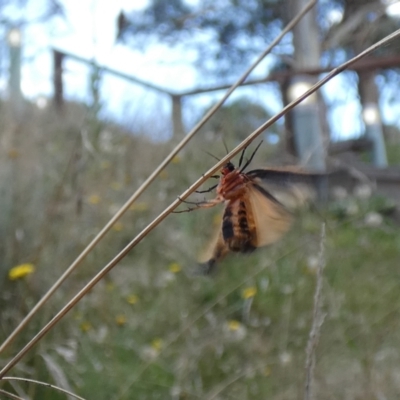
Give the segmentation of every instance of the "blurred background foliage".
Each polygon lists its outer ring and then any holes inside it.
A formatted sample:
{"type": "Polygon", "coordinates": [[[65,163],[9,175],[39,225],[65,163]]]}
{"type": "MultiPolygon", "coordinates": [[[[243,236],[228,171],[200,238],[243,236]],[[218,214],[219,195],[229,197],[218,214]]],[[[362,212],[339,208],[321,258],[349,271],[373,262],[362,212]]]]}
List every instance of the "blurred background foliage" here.
{"type": "MultiPolygon", "coordinates": [[[[214,277],[194,276],[196,256],[218,225],[221,209],[172,215],[140,244],[94,289],[16,367],[13,374],[51,382],[72,390],[88,399],[239,398],[297,398],[303,390],[305,350],[310,324],[321,223],[327,222],[326,256],[327,264],[324,274],[324,309],[327,313],[317,353],[316,385],[318,398],[342,397],[346,394],[351,398],[374,398],[378,392],[396,398],[400,389],[396,371],[399,364],[397,269],[400,240],[397,226],[387,213],[393,205],[387,198],[374,197],[362,184],[351,193],[337,189],[336,198],[317,213],[302,212],[290,234],[278,244],[246,256],[230,256],[222,264],[214,277]]],[[[62,119],[51,111],[29,110],[29,123],[18,124],[19,144],[1,147],[2,200],[1,227],[1,340],[9,333],[161,159],[168,150],[166,146],[147,141],[145,133],[132,135],[111,124],[103,123],[96,148],[89,146],[82,132],[91,130],[86,106],[70,103],[62,119]],[[33,263],[34,271],[11,280],[8,272],[21,263],[33,263]]],[[[213,160],[201,150],[208,150],[210,142],[200,133],[195,142],[171,163],[153,185],[120,221],[4,354],[3,362],[27,341],[68,299],[148,222],[208,167],[213,160]]],[[[25,398],[56,399],[65,397],[46,388],[14,383],[12,389],[25,398]]],[[[4,112],[1,119],[4,140],[16,137],[15,125],[4,112]]],[[[261,147],[253,167],[264,165],[272,148],[266,144],[261,147]]],[[[219,157],[226,151],[216,140],[214,153],[219,157]]]]}
{"type": "MultiPolygon", "coordinates": [[[[118,23],[118,39],[133,47],[144,49],[155,42],[167,43],[174,46],[190,46],[190,51],[196,51],[196,65],[209,73],[230,74],[242,66],[244,61],[248,61],[258,56],[265,47],[265,43],[271,42],[302,6],[306,5],[305,1],[288,0],[284,1],[266,0],[259,1],[229,0],[217,3],[210,0],[199,2],[150,0],[144,9],[132,12],[121,12],[118,23]]],[[[343,54],[354,55],[399,28],[399,22],[387,8],[393,2],[374,0],[320,0],[312,12],[317,22],[320,45],[323,51],[322,57],[325,63],[334,58],[343,59],[343,54]]],[[[275,47],[273,54],[283,62],[293,66],[293,44],[290,35],[275,47]]],[[[379,51],[381,55],[397,52],[397,45],[393,43],[383,47],[379,51]]]]}
{"type": "MultiPolygon", "coordinates": [[[[305,351],[312,318],[312,305],[322,222],[326,223],[326,267],[324,271],[323,308],[326,315],[316,356],[315,393],[316,399],[358,399],[397,398],[400,394],[400,357],[398,271],[400,240],[397,220],[392,216],[400,200],[373,193],[373,186],[361,181],[352,188],[333,187],[330,201],[314,210],[300,210],[293,229],[280,243],[247,255],[232,255],[222,262],[215,277],[196,276],[196,257],[219,224],[222,208],[171,215],[151,233],[99,284],[12,370],[12,375],[45,381],[73,391],[87,399],[294,399],[303,396],[305,351]]],[[[163,129],[164,115],[156,109],[145,124],[118,124],[100,117],[102,100],[99,90],[99,71],[94,68],[89,80],[92,99],[86,104],[68,101],[61,114],[52,106],[41,108],[25,100],[23,113],[16,116],[10,101],[0,101],[0,340],[1,343],[102,227],[170,151],[174,141],[152,141],[154,130],[163,129]]],[[[123,217],[0,358],[2,367],[93,275],[215,161],[206,152],[219,157],[225,155],[224,140],[229,150],[270,116],[270,112],[245,96],[228,104],[173,161],[123,217]]],[[[282,28],[282,2],[263,2],[266,13],[256,13],[261,2],[228,2],[232,12],[227,15],[217,3],[204,2],[203,15],[193,15],[189,3],[153,1],[144,12],[122,27],[139,38],[146,33],[172,41],[181,40],[180,33],[189,36],[192,28],[222,26],[212,57],[225,60],[225,66],[241,66],[234,60],[249,50],[250,58],[259,50],[245,45],[230,54],[233,42],[249,44],[253,34],[268,38],[282,28]],[[250,34],[245,40],[236,34],[250,34]]],[[[341,44],[340,25],[330,26],[323,17],[324,9],[344,9],[342,22],[347,38],[356,30],[366,41],[370,39],[363,16],[379,2],[333,1],[321,1],[318,18],[325,40],[341,44]],[[349,22],[356,14],[362,23],[349,22]]],[[[255,168],[286,161],[283,126],[278,124],[264,134],[265,141],[252,164],[255,168]]],[[[2,387],[26,399],[63,399],[67,396],[36,384],[2,381],[2,387]]],[[[384,126],[390,165],[400,164],[399,132],[397,126],[384,126]]],[[[377,35],[387,27],[387,15],[373,17],[377,35]]],[[[289,42],[277,48],[291,49],[289,42]]]]}

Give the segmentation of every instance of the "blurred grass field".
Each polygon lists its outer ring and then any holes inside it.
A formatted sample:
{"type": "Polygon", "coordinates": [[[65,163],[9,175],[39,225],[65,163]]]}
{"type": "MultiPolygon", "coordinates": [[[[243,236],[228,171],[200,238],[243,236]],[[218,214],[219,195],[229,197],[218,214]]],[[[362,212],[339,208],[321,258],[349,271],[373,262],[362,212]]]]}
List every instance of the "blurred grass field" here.
{"type": "MultiPolygon", "coordinates": [[[[350,194],[321,208],[318,213],[304,211],[298,216],[294,228],[280,243],[247,255],[231,255],[224,260],[213,277],[194,276],[195,258],[216,226],[222,208],[171,215],[151,233],[36,346],[9,374],[45,381],[69,389],[87,399],[105,400],[140,399],[297,399],[303,397],[305,374],[305,350],[311,324],[316,269],[322,222],[326,223],[323,309],[326,314],[316,355],[315,394],[317,399],[391,399],[400,397],[399,270],[400,239],[399,228],[382,212],[391,201],[376,197],[359,198],[350,194]]],[[[151,143],[144,134],[133,136],[110,124],[94,125],[81,106],[71,104],[62,119],[53,112],[38,112],[30,108],[24,123],[16,123],[3,113],[0,122],[2,132],[0,151],[0,191],[2,211],[0,215],[0,341],[4,340],[31,308],[170,150],[171,143],[151,143]],[[34,273],[10,281],[9,270],[23,263],[34,264],[34,273]]],[[[200,136],[171,163],[151,187],[123,217],[9,348],[0,360],[2,366],[102,267],[181,192],[211,166],[213,161],[203,150],[212,150],[217,157],[226,154],[222,144],[204,141],[200,136]]],[[[64,395],[36,384],[6,383],[1,387],[31,399],[49,400],[66,399],[64,395]]],[[[254,167],[266,165],[273,149],[263,146],[253,162],[254,167]]]]}

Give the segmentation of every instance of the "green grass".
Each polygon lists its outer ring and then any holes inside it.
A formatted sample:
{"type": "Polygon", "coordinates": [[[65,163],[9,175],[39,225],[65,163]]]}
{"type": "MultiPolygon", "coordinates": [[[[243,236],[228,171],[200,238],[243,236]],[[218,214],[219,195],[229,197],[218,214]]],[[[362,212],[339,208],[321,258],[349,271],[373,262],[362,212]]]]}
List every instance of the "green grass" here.
{"type": "MultiPolygon", "coordinates": [[[[222,263],[216,276],[212,278],[186,276],[184,270],[176,274],[165,286],[159,287],[156,282],[168,269],[169,260],[163,260],[161,249],[158,262],[147,265],[136,264],[134,252],[126,261],[130,266],[124,268],[124,282],[140,299],[136,305],[127,305],[117,286],[110,292],[97,288],[88,296],[100,299],[107,297],[107,309],[102,308],[101,317],[90,309],[82,318],[93,323],[93,329],[81,335],[77,363],[72,367],[81,369],[80,379],[84,382],[79,392],[86,398],[113,399],[149,398],[154,399],[172,398],[171,392],[181,390],[181,398],[206,398],[222,385],[226,385],[220,398],[301,398],[304,379],[305,348],[310,327],[315,276],[307,266],[307,258],[316,256],[318,248],[318,230],[303,227],[319,226],[319,218],[306,215],[303,221],[279,244],[270,249],[262,249],[249,256],[232,256],[222,263]],[[254,286],[258,289],[248,315],[244,315],[245,301],[242,297],[243,287],[254,286]],[[163,344],[158,355],[149,361],[145,353],[155,338],[162,338],[163,344]],[[127,323],[119,328],[112,318],[117,312],[126,315],[127,323]],[[242,332],[230,331],[228,325],[231,320],[239,321],[242,332]],[[99,344],[93,339],[101,329],[107,329],[107,334],[99,344]],[[143,273],[151,277],[145,284],[139,283],[137,277],[143,273]],[[130,382],[131,386],[123,396],[115,395],[130,382]],[[93,359],[102,364],[101,370],[95,371],[93,359]]],[[[318,398],[342,398],[348,390],[354,390],[354,398],[375,390],[398,394],[395,382],[390,382],[391,366],[386,367],[377,355],[389,353],[389,357],[397,357],[398,335],[400,301],[398,295],[398,255],[400,250],[399,235],[389,222],[378,228],[363,228],[361,219],[338,223],[328,215],[326,247],[327,264],[324,273],[324,309],[327,314],[321,333],[321,342],[317,352],[317,378],[318,398]],[[341,382],[349,376],[355,376],[354,386],[344,387],[341,382]],[[369,379],[370,374],[383,376],[385,384],[369,379]]],[[[111,276],[118,281],[118,266],[111,276]]]]}
{"type": "Polygon", "coordinates": [[[390,143],[390,145],[386,146],[389,165],[399,165],[400,161],[400,144],[396,143],[390,143]]]}
{"type": "MultiPolygon", "coordinates": [[[[50,357],[73,390],[84,398],[100,400],[145,399],[297,399],[303,397],[305,349],[311,325],[315,278],[315,259],[319,252],[321,222],[326,221],[323,309],[326,314],[316,355],[315,390],[317,399],[355,399],[396,398],[400,396],[399,376],[400,346],[399,325],[400,299],[398,295],[400,240],[398,229],[387,216],[381,225],[372,228],[365,223],[365,215],[370,211],[378,212],[387,209],[387,199],[373,198],[365,201],[355,200],[359,210],[351,216],[346,213],[346,201],[329,205],[320,215],[306,212],[299,216],[293,229],[281,242],[248,255],[230,255],[221,264],[213,277],[195,276],[196,256],[215,229],[214,218],[223,208],[171,215],[151,233],[44,338],[22,361],[12,374],[57,383],[58,375],[44,360],[43,355],[50,357]],[[243,298],[243,290],[250,287],[258,290],[252,300],[243,298]],[[182,269],[175,273],[170,271],[171,263],[177,263],[182,269]],[[135,305],[127,300],[137,295],[135,305]]],[[[99,151],[95,157],[85,153],[82,169],[66,168],[73,151],[73,141],[64,137],[66,131],[78,132],[77,120],[55,130],[48,116],[36,122],[39,135],[19,144],[20,155],[14,159],[7,157],[7,148],[2,149],[3,183],[10,186],[13,163],[19,172],[18,185],[13,186],[16,202],[3,201],[1,232],[5,239],[1,246],[0,339],[4,339],[54,281],[139,185],[169,149],[169,144],[154,145],[139,137],[126,137],[115,128],[114,147],[123,151],[111,153],[99,151]],[[16,264],[29,261],[35,262],[37,272],[23,280],[10,283],[6,272],[16,264]],[[15,241],[15,229],[23,229],[22,239],[15,241]],[[19,211],[15,218],[9,211],[13,207],[19,211]]],[[[213,163],[198,149],[210,146],[198,139],[195,147],[190,147],[140,199],[141,208],[127,212],[117,230],[112,230],[6,352],[6,358],[16,353],[51,316],[154,217],[213,163]]],[[[62,399],[66,397],[48,388],[26,385],[23,389],[35,399],[62,399]]],[[[262,166],[267,152],[260,151],[253,165],[262,166]]],[[[2,199],[10,198],[3,186],[2,199]]]]}

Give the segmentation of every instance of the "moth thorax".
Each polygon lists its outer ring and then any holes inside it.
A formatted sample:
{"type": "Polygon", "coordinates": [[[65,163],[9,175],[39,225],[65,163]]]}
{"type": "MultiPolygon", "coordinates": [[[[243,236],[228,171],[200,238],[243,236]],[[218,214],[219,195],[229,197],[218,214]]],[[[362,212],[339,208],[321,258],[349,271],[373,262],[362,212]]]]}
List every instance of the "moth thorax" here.
{"type": "Polygon", "coordinates": [[[236,171],[226,176],[225,176],[221,182],[220,186],[219,191],[225,199],[234,199],[244,195],[246,191],[245,181],[244,183],[243,175],[236,171]]]}
{"type": "Polygon", "coordinates": [[[227,190],[223,192],[223,195],[226,200],[234,200],[239,199],[245,194],[246,190],[245,186],[241,181],[241,183],[234,187],[227,190]]]}

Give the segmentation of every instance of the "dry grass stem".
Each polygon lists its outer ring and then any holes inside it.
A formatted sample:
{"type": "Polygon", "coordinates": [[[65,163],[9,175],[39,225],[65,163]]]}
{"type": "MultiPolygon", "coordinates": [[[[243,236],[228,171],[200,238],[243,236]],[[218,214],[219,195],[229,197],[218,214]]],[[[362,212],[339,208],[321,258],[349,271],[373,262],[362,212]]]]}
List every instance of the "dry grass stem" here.
{"type": "Polygon", "coordinates": [[[0,394],[1,394],[7,397],[8,398],[16,400],[25,400],[19,396],[16,395],[1,389],[0,390],[0,394]]]}
{"type": "Polygon", "coordinates": [[[320,330],[326,315],[322,311],[322,303],[323,271],[326,263],[325,256],[325,224],[323,223],[321,227],[320,244],[320,249],[318,259],[316,285],[314,296],[313,313],[312,324],[309,335],[306,351],[306,358],[305,369],[306,373],[305,386],[305,391],[304,400],[312,400],[313,396],[313,381],[315,365],[315,353],[320,334],[320,330]]]}
{"type": "Polygon", "coordinates": [[[358,55],[333,70],[326,76],[314,85],[305,93],[282,109],[280,112],[270,119],[251,134],[234,149],[217,163],[208,171],[185,191],[181,195],[180,197],[171,204],[150,223],[117,255],[80,291],[36,334],[17,355],[12,358],[0,372],[0,378],[4,376],[35,344],[64,317],[102,278],[139,243],[144,237],[164,220],[176,207],[192,193],[211,176],[215,174],[218,170],[234,156],[247,146],[266,129],[335,76],[359,60],[372,52],[381,46],[400,36],[400,29],[387,36],[358,55]]]}
{"type": "Polygon", "coordinates": [[[244,378],[249,374],[257,372],[265,368],[269,365],[268,363],[264,364],[264,365],[249,369],[246,370],[236,374],[234,376],[230,377],[220,384],[214,389],[209,392],[205,397],[206,400],[214,400],[220,398],[219,395],[231,385],[240,380],[244,378]]]}
{"type": "Polygon", "coordinates": [[[251,372],[255,372],[261,368],[259,367],[245,372],[241,372],[237,374],[230,377],[219,385],[214,389],[207,394],[205,398],[207,400],[211,400],[218,399],[222,392],[231,385],[238,381],[246,376],[247,373],[251,372]]]}
{"type": "Polygon", "coordinates": [[[129,208],[179,152],[194,136],[216,112],[236,89],[243,83],[250,74],[282,39],[303,17],[315,4],[317,0],[311,0],[305,7],[283,30],[279,35],[232,86],[220,100],[184,138],[144,182],[102,229],[68,268],[64,272],[48,291],[32,309],[3,343],[0,347],[0,354],[9,345],[28,323],[36,313],[49,299],[68,277],[78,266],[129,208]]]}
{"type": "Polygon", "coordinates": [[[84,398],[73,393],[67,390],[54,385],[36,380],[25,378],[7,376],[2,378],[2,380],[15,381],[19,381],[33,383],[39,385],[45,386],[56,390],[59,391],[79,400],[85,400],[84,398]]]}

